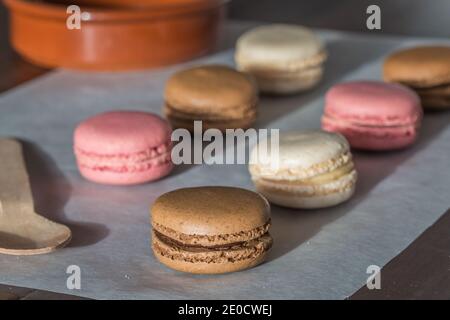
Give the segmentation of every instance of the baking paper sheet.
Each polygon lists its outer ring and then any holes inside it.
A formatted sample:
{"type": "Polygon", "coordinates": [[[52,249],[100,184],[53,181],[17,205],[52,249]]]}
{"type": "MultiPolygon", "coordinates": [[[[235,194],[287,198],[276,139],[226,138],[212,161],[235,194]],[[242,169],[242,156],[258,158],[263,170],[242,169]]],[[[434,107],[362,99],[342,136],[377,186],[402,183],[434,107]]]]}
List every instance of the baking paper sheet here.
{"type": "MultiPolygon", "coordinates": [[[[68,247],[47,255],[23,257],[0,255],[0,283],[41,289],[95,298],[146,298],[155,299],[178,298],[203,299],[225,298],[230,299],[298,299],[342,299],[350,295],[365,283],[367,266],[374,264],[381,267],[401,251],[450,207],[448,188],[450,181],[449,158],[450,112],[426,114],[419,142],[409,150],[384,153],[354,152],[359,178],[356,194],[349,202],[334,208],[324,210],[302,211],[273,207],[273,228],[274,246],[267,263],[250,270],[218,276],[189,275],[169,270],[155,260],[150,249],[149,205],[162,193],[181,187],[205,185],[229,185],[253,189],[246,167],[242,165],[182,166],[167,178],[152,184],[128,187],[103,186],[84,181],[77,171],[72,151],[72,132],[78,122],[98,112],[117,109],[138,109],[160,113],[165,80],[175,71],[189,64],[157,70],[123,73],[86,73],[57,70],[0,95],[0,135],[20,138],[23,142],[37,209],[40,214],[71,226],[74,238],[68,247]],[[68,290],[66,268],[75,264],[81,268],[81,290],[68,290]]],[[[319,128],[324,92],[335,82],[346,79],[380,79],[381,61],[387,53],[401,46],[421,43],[426,40],[394,38],[326,31],[319,32],[327,44],[330,55],[326,68],[325,79],[318,88],[306,94],[281,98],[262,98],[257,126],[286,129],[319,128]]],[[[233,64],[233,44],[235,39],[248,25],[230,24],[221,51],[188,64],[217,63],[233,64]]]]}

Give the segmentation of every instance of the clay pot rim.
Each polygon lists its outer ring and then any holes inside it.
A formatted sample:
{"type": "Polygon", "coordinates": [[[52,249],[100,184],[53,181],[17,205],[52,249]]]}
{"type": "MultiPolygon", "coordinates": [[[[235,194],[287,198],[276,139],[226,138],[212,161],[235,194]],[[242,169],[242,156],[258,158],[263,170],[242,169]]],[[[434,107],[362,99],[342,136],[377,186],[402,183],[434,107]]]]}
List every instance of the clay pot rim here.
{"type": "MultiPolygon", "coordinates": [[[[200,11],[211,10],[226,4],[232,0],[185,0],[184,3],[174,3],[157,5],[137,6],[128,6],[125,4],[119,7],[115,6],[102,8],[85,6],[82,7],[82,12],[88,14],[82,16],[82,21],[87,22],[97,22],[114,21],[131,20],[135,22],[138,20],[143,20],[180,15],[192,14],[200,11]]],[[[46,19],[66,20],[68,16],[66,5],[47,2],[35,2],[24,0],[2,0],[11,11],[34,16],[46,19]]]]}

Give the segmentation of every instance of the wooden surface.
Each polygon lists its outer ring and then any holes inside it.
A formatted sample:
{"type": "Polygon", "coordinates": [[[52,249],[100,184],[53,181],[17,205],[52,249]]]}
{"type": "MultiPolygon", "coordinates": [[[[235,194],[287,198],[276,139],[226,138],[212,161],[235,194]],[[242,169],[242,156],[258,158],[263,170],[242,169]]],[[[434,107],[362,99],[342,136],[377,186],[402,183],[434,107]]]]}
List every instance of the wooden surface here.
{"type": "Polygon", "coordinates": [[[9,286],[0,284],[0,300],[86,300],[80,297],[69,295],[62,294],[39,290],[9,286]]]}
{"type": "Polygon", "coordinates": [[[381,288],[378,290],[374,289],[370,290],[365,286],[363,287],[350,297],[350,300],[381,300],[396,299],[406,300],[427,299],[450,300],[450,209],[441,218],[423,233],[403,251],[382,268],[380,272],[381,278],[381,288]]]}

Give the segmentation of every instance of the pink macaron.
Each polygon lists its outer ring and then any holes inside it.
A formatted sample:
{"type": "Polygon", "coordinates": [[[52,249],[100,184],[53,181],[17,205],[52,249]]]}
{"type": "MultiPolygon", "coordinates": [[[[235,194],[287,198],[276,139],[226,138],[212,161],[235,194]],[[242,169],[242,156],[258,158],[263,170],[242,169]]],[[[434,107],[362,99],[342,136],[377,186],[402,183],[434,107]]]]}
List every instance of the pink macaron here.
{"type": "Polygon", "coordinates": [[[346,137],[353,148],[371,150],[390,150],[403,148],[414,143],[417,137],[422,118],[422,110],[419,97],[414,91],[402,85],[396,84],[390,84],[378,81],[353,81],[335,85],[326,93],[324,113],[322,117],[322,128],[327,131],[341,133],[346,137]]]}
{"type": "Polygon", "coordinates": [[[171,159],[171,127],[164,119],[152,113],[133,111],[113,111],[99,114],[89,118],[79,124],[74,132],[74,150],[79,170],[84,178],[99,183],[117,185],[125,185],[138,184],[158,179],[166,175],[172,170],[173,166],[171,159]]]}

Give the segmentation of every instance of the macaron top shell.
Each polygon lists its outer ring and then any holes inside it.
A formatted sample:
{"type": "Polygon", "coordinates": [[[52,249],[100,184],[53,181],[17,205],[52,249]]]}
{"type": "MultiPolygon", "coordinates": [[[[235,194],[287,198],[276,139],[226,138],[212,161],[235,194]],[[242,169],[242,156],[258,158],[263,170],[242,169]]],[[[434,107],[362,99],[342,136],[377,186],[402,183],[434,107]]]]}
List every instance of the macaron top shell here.
{"type": "Polygon", "coordinates": [[[390,55],[386,60],[383,67],[384,79],[388,81],[403,83],[417,88],[433,86],[448,83],[450,82],[450,46],[421,46],[398,51],[390,55]]]}
{"type": "Polygon", "coordinates": [[[250,158],[250,170],[253,177],[276,179],[277,180],[289,180],[301,178],[308,178],[320,174],[331,171],[351,161],[350,147],[346,139],[340,134],[327,132],[319,130],[312,130],[310,131],[293,131],[280,133],[279,146],[279,154],[263,153],[258,156],[258,146],[253,149],[250,158]],[[278,156],[278,159],[272,158],[278,156]],[[277,161],[278,165],[274,165],[277,161]]]}
{"type": "Polygon", "coordinates": [[[422,110],[420,104],[420,99],[416,93],[410,89],[399,84],[390,84],[377,81],[353,81],[334,85],[327,93],[325,99],[325,116],[331,117],[360,124],[371,126],[387,126],[408,125],[416,123],[422,117],[422,110]]]}
{"type": "Polygon", "coordinates": [[[74,134],[74,140],[75,148],[78,148],[85,153],[90,153],[106,155],[116,155],[124,153],[137,153],[166,144],[170,141],[171,129],[168,123],[160,117],[152,113],[136,111],[114,111],[99,114],[89,118],[78,125],[74,134]]]}
{"type": "Polygon", "coordinates": [[[247,107],[254,106],[257,100],[257,90],[255,85],[249,76],[226,66],[216,65],[209,65],[207,66],[201,66],[181,71],[173,75],[167,82],[165,92],[165,100],[171,107],[185,111],[201,109],[225,109],[247,107]]]}
{"type": "Polygon", "coordinates": [[[316,65],[324,61],[326,57],[323,42],[309,29],[301,26],[282,24],[275,24],[257,27],[248,31],[241,36],[237,42],[236,55],[237,60],[250,64],[265,66],[270,66],[295,69],[311,65],[316,65]]]}
{"type": "Polygon", "coordinates": [[[260,228],[267,224],[270,219],[270,207],[266,199],[259,194],[245,189],[230,187],[196,187],[179,189],[162,195],[156,200],[151,209],[152,226],[159,226],[187,235],[210,236],[222,236],[243,233],[260,228]]]}

